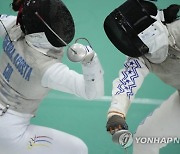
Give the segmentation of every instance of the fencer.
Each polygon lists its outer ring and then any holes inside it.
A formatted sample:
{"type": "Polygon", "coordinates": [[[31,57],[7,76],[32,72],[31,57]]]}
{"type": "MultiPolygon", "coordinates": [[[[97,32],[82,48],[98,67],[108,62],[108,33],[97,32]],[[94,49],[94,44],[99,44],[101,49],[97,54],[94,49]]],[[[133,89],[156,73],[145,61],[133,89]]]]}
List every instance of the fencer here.
{"type": "MultiPolygon", "coordinates": [[[[128,130],[128,126],[125,119],[127,114],[134,114],[127,112],[136,94],[143,83],[146,76],[151,72],[158,76],[165,83],[177,89],[177,91],[173,94],[158,108],[143,121],[138,127],[134,136],[133,149],[133,154],[158,154],[161,148],[167,145],[167,143],[141,143],[136,140],[139,137],[156,137],[161,138],[176,137],[180,137],[179,129],[180,125],[179,121],[180,111],[180,100],[179,96],[180,88],[180,69],[179,65],[180,61],[180,21],[178,17],[178,12],[180,8],[179,4],[173,4],[164,9],[158,9],[154,2],[151,2],[143,0],[128,0],[111,12],[106,18],[104,22],[104,29],[109,39],[118,50],[127,56],[127,60],[124,64],[124,68],[120,69],[118,78],[113,81],[112,98],[111,104],[108,111],[107,118],[107,123],[106,125],[107,131],[113,134],[120,130],[128,130]]],[[[159,94],[163,93],[163,90],[159,90],[159,94]]]]}
{"type": "MultiPolygon", "coordinates": [[[[0,35],[3,39],[3,50],[0,57],[0,124],[0,153],[3,154],[51,154],[87,154],[88,150],[87,145],[79,138],[59,130],[54,129],[31,124],[30,121],[36,114],[38,108],[44,97],[47,96],[48,92],[52,89],[76,95],[87,100],[91,100],[103,96],[104,92],[104,86],[103,71],[97,55],[91,47],[77,43],[68,48],[68,52],[71,56],[72,60],[76,61],[80,50],[87,54],[80,58],[79,61],[82,66],[82,74],[70,69],[67,65],[62,63],[62,59],[65,45],[64,42],[68,44],[73,40],[75,33],[75,27],[72,15],[71,14],[67,7],[62,1],[58,0],[13,0],[12,5],[13,10],[18,12],[17,16],[0,14],[0,35]],[[38,18],[37,13],[46,22],[44,23],[38,18]],[[73,50],[76,50],[75,58],[71,55],[73,50]],[[56,33],[61,39],[57,38],[56,33]]],[[[73,119],[66,119],[71,123],[73,119]]]]}

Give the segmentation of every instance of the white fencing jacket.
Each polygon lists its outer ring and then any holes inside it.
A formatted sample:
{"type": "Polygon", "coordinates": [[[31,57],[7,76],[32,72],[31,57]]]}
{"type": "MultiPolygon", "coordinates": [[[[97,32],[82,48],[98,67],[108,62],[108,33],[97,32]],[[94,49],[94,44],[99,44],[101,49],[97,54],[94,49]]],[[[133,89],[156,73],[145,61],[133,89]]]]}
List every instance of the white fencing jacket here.
{"type": "Polygon", "coordinates": [[[148,72],[152,72],[155,74],[164,82],[169,85],[170,85],[178,90],[180,90],[180,20],[178,20],[174,22],[166,25],[169,33],[169,44],[168,55],[166,59],[161,63],[156,63],[156,64],[149,61],[146,57],[134,58],[128,57],[128,58],[124,65],[124,68],[119,71],[119,77],[117,78],[113,81],[112,100],[110,107],[108,111],[108,118],[112,116],[113,115],[117,115],[126,116],[127,113],[130,105],[143,82],[145,77],[150,73],[148,72]]]}
{"type": "Polygon", "coordinates": [[[3,45],[3,50],[1,54],[0,61],[0,104],[5,107],[7,104],[10,105],[10,109],[21,113],[34,114],[43,98],[46,96],[50,89],[58,90],[64,92],[72,94],[87,99],[94,99],[103,96],[104,92],[104,87],[103,70],[96,54],[94,58],[91,63],[86,64],[82,64],[83,75],[69,69],[65,64],[64,65],[61,61],[63,50],[62,48],[55,48],[48,44],[50,42],[43,42],[46,44],[45,48],[40,47],[27,43],[24,35],[20,29],[20,27],[15,24],[16,20],[16,16],[11,16],[1,15],[0,20],[1,20],[0,27],[0,36],[4,38],[3,45]],[[52,55],[48,55],[47,53],[53,53],[52,55]]]}

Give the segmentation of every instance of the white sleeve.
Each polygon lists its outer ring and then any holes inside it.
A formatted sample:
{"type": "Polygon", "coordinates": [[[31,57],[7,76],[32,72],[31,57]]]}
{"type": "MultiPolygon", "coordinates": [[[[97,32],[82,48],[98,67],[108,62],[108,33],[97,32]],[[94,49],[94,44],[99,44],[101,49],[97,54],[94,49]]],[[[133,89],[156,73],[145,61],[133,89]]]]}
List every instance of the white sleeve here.
{"type": "Polygon", "coordinates": [[[149,72],[149,70],[144,63],[144,60],[141,58],[128,58],[124,65],[124,68],[120,70],[119,75],[119,77],[114,80],[113,83],[112,96],[112,100],[111,105],[108,111],[108,118],[112,116],[112,115],[116,115],[118,114],[125,117],[127,113],[128,109],[136,94],[138,90],[141,86],[145,78],[149,72]]]}
{"type": "Polygon", "coordinates": [[[4,37],[6,35],[7,31],[9,31],[16,23],[16,16],[1,15],[0,16],[0,37],[4,37]]]}
{"type": "Polygon", "coordinates": [[[104,86],[103,71],[99,61],[97,57],[94,57],[93,61],[90,63],[86,65],[82,64],[83,74],[83,75],[71,70],[65,65],[61,63],[57,63],[52,66],[47,70],[43,76],[42,81],[42,85],[45,87],[49,87],[49,88],[76,95],[86,99],[94,99],[100,97],[104,95],[104,86]]]}

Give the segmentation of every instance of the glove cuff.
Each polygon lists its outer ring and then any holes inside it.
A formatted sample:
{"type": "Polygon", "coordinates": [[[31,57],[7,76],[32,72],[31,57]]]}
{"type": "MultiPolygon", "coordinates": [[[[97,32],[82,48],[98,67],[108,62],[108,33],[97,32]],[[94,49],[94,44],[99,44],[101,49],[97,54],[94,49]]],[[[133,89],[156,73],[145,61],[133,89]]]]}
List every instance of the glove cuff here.
{"type": "Polygon", "coordinates": [[[126,119],[125,114],[122,113],[117,111],[109,111],[108,114],[107,119],[108,117],[108,119],[114,115],[118,115],[125,119],[126,119]]]}

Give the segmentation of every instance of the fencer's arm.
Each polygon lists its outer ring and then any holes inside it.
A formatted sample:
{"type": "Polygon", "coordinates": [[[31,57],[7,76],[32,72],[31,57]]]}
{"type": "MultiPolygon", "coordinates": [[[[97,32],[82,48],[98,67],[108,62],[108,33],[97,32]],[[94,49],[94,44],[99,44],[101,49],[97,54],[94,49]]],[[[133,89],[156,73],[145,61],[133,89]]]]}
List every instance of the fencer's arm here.
{"type": "Polygon", "coordinates": [[[0,37],[4,37],[6,35],[7,31],[9,31],[16,23],[16,16],[1,15],[0,16],[0,37]]]}
{"type": "Polygon", "coordinates": [[[96,53],[94,53],[94,56],[91,62],[85,63],[87,62],[82,62],[82,63],[83,76],[85,84],[85,89],[86,97],[90,98],[88,99],[98,98],[102,97],[104,94],[104,76],[103,78],[104,73],[103,69],[96,53]]]}
{"type": "Polygon", "coordinates": [[[108,120],[111,116],[115,115],[119,115],[123,117],[126,117],[127,112],[132,101],[133,101],[134,97],[138,90],[141,86],[145,78],[149,72],[149,71],[144,62],[142,58],[128,58],[124,65],[124,68],[120,70],[119,75],[120,76],[113,81],[112,97],[112,101],[110,107],[108,111],[108,120]]]}
{"type": "Polygon", "coordinates": [[[80,74],[74,71],[75,70],[70,70],[67,66],[61,63],[57,63],[52,66],[45,72],[41,82],[44,87],[49,87],[49,88],[76,95],[86,99],[94,99],[103,96],[104,92],[104,87],[103,70],[96,54],[91,62],[91,63],[86,64],[82,64],[82,66],[83,74],[80,74]]]}

